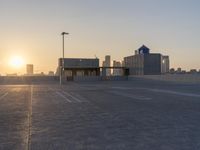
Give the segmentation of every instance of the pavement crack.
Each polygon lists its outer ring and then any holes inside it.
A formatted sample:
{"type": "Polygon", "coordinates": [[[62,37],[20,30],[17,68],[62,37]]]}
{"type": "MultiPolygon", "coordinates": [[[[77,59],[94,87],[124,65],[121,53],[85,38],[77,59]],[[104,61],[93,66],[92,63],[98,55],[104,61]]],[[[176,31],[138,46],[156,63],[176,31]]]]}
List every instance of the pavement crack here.
{"type": "Polygon", "coordinates": [[[27,146],[27,150],[30,150],[31,148],[31,140],[32,132],[31,134],[32,124],[32,103],[33,91],[33,87],[31,84],[30,89],[30,102],[28,116],[28,133],[27,146]]]}

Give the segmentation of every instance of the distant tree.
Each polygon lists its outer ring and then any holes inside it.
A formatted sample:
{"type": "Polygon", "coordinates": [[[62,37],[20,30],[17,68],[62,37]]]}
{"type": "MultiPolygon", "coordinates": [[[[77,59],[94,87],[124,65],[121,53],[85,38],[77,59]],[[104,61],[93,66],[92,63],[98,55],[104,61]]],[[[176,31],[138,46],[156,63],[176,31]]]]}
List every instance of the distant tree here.
{"type": "Polygon", "coordinates": [[[195,69],[191,69],[190,72],[192,74],[196,74],[197,72],[197,70],[195,69]]]}
{"type": "Polygon", "coordinates": [[[175,69],[173,68],[171,68],[170,71],[171,74],[174,74],[175,73],[175,69]]]}

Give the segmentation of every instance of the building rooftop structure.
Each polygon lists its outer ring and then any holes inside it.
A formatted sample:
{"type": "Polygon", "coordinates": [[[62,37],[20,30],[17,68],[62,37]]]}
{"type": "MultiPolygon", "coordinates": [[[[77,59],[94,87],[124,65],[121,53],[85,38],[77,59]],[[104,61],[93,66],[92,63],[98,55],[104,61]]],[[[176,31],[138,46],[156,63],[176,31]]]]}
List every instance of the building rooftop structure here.
{"type": "Polygon", "coordinates": [[[138,54],[149,54],[150,53],[150,49],[144,45],[142,45],[138,50],[138,54]]]}
{"type": "MultiPolygon", "coordinates": [[[[72,68],[98,68],[99,66],[99,59],[97,58],[93,59],[89,58],[64,58],[64,67],[65,69],[72,68]]],[[[59,59],[59,63],[61,66],[62,62],[62,58],[59,59]]]]}
{"type": "Polygon", "coordinates": [[[132,75],[155,75],[169,72],[169,57],[167,56],[163,56],[162,54],[156,53],[150,53],[150,49],[144,45],[142,45],[139,49],[135,51],[135,55],[133,55],[125,57],[124,58],[125,68],[126,66],[129,70],[129,74],[132,75]]]}
{"type": "MultiPolygon", "coordinates": [[[[58,68],[60,68],[61,69],[63,65],[64,64],[63,73],[63,78],[65,78],[67,80],[73,80],[74,76],[99,76],[100,74],[99,59],[97,58],[93,59],[85,58],[64,58],[64,62],[62,58],[60,58],[58,64],[58,68]]],[[[59,74],[61,73],[59,70],[59,74]]]]}

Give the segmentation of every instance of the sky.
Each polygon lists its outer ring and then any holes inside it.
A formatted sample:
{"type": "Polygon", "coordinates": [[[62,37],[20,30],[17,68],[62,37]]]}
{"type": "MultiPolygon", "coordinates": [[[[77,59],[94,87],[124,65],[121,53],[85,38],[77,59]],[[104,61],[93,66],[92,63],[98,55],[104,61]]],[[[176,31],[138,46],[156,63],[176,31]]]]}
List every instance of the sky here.
{"type": "Polygon", "coordinates": [[[21,67],[15,67],[9,64],[13,57],[19,57],[23,60],[23,64],[34,64],[34,72],[42,72],[55,71],[58,63],[58,58],[62,56],[62,42],[61,31],[69,32],[70,34],[65,37],[65,57],[82,58],[93,58],[96,56],[102,61],[105,55],[111,55],[112,60],[123,60],[123,57],[133,55],[135,50],[144,44],[150,48],[152,53],[160,53],[170,56],[170,67],[176,68],[179,67],[188,70],[195,68],[200,70],[200,8],[200,0],[0,0],[0,74],[15,73],[21,74],[25,73],[25,66],[21,67]]]}

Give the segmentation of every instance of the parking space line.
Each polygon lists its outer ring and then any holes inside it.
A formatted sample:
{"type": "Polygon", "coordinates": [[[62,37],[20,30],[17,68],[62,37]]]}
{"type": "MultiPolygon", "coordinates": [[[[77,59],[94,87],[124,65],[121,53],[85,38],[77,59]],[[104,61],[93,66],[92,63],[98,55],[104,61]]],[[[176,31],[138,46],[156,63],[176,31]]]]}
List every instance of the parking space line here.
{"type": "Polygon", "coordinates": [[[49,87],[47,88],[51,91],[55,91],[53,92],[57,91],[53,88],[49,87]]]}
{"type": "Polygon", "coordinates": [[[199,94],[185,93],[173,91],[168,90],[154,89],[147,89],[150,91],[160,93],[165,93],[177,95],[182,96],[196,97],[200,98],[200,95],[199,94]]]}
{"type": "Polygon", "coordinates": [[[70,103],[73,101],[70,100],[65,96],[61,93],[57,91],[56,90],[56,94],[63,98],[70,103]]]}
{"type": "Polygon", "coordinates": [[[81,103],[84,102],[89,102],[86,100],[81,96],[76,93],[72,92],[68,92],[60,89],[56,89],[49,87],[48,89],[54,92],[58,95],[63,98],[69,102],[72,102],[70,103],[75,102],[81,103]]]}
{"type": "Polygon", "coordinates": [[[117,91],[107,91],[110,93],[117,95],[126,97],[138,100],[151,100],[152,98],[141,96],[134,95],[125,93],[121,93],[117,91]]]}
{"type": "Polygon", "coordinates": [[[33,101],[32,103],[33,99],[33,87],[31,84],[30,89],[30,103],[28,117],[28,135],[27,139],[28,137],[27,141],[28,139],[27,143],[29,144],[27,144],[28,148],[26,149],[30,150],[31,148],[31,143],[32,129],[32,105],[33,101]]]}
{"type": "Polygon", "coordinates": [[[4,93],[0,98],[0,100],[7,96],[8,94],[8,92],[4,93]]]}
{"type": "Polygon", "coordinates": [[[185,93],[177,91],[174,91],[162,89],[157,89],[143,88],[142,87],[136,88],[130,88],[126,87],[128,88],[124,87],[112,87],[112,89],[114,89],[119,90],[117,89],[122,90],[146,90],[151,92],[160,93],[164,93],[176,95],[182,96],[195,97],[200,98],[200,94],[189,93],[185,93]]]}
{"type": "Polygon", "coordinates": [[[131,90],[133,88],[125,87],[113,86],[115,87],[111,87],[111,89],[115,89],[124,90],[131,90]]]}
{"type": "Polygon", "coordinates": [[[64,91],[62,91],[62,92],[73,99],[78,102],[82,102],[82,101],[71,94],[64,91]]]}
{"type": "Polygon", "coordinates": [[[77,98],[81,99],[82,102],[88,102],[88,100],[87,100],[79,94],[77,93],[75,94],[77,98]]]}

